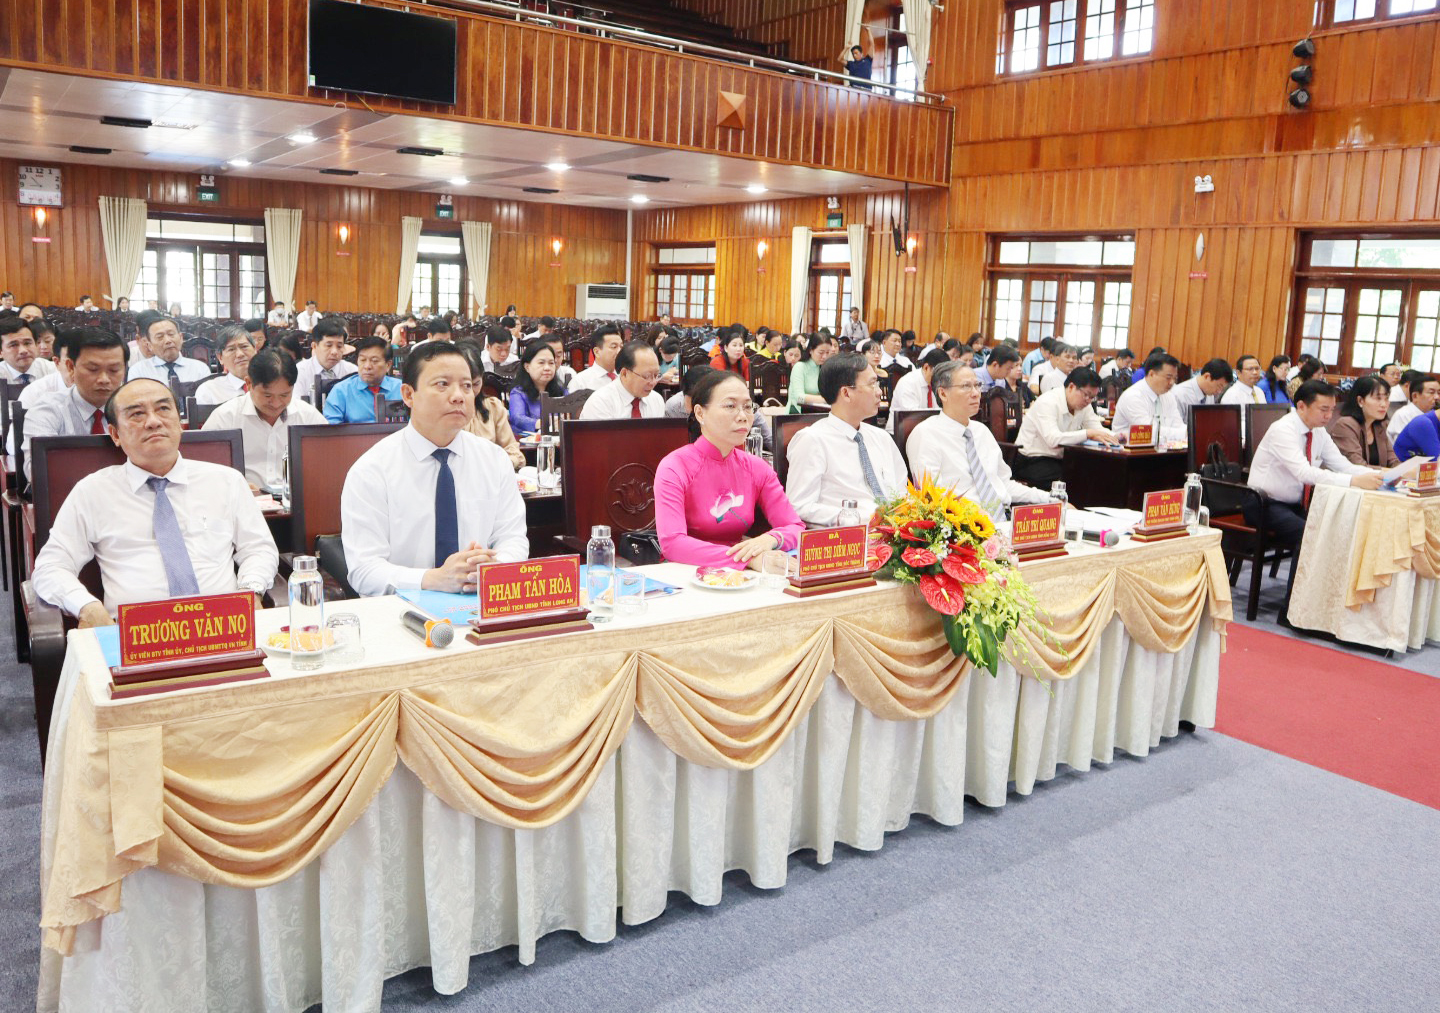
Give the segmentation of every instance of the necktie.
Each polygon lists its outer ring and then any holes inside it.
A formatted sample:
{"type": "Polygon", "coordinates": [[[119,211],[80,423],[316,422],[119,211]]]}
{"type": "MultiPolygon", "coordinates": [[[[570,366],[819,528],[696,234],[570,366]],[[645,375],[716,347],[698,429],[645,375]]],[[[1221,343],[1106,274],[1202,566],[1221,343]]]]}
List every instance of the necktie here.
{"type": "Polygon", "coordinates": [[[867,485],[871,491],[873,498],[878,501],[886,498],[885,493],[874,469],[863,439],[863,433],[857,431],[854,440],[858,448],[859,458],[863,476],[867,485]]]}
{"type": "Polygon", "coordinates": [[[248,379],[242,382],[242,393],[250,391],[250,385],[248,379]]]}
{"type": "Polygon", "coordinates": [[[637,397],[632,400],[631,410],[630,414],[631,418],[637,419],[642,418],[641,405],[641,399],[637,397]]]}
{"type": "Polygon", "coordinates": [[[159,477],[150,477],[145,481],[155,494],[152,525],[154,537],[161,554],[162,563],[166,574],[169,595],[173,598],[199,594],[198,584],[177,518],[166,492],[170,480],[159,477]]]}
{"type": "Polygon", "coordinates": [[[435,523],[434,545],[435,549],[435,566],[440,566],[451,556],[458,552],[458,526],[456,493],[453,473],[448,462],[451,451],[447,449],[437,449],[432,454],[439,464],[435,493],[435,505],[434,509],[435,523]]]}
{"type": "Polygon", "coordinates": [[[381,393],[382,388],[377,385],[372,385],[368,388],[372,394],[377,395],[381,393]]]}
{"type": "Polygon", "coordinates": [[[328,380],[335,379],[335,373],[333,368],[324,368],[321,372],[321,378],[328,380]]]}
{"type": "Polygon", "coordinates": [[[927,408],[933,408],[934,404],[933,389],[927,386],[927,408]]]}
{"type": "Polygon", "coordinates": [[[103,412],[97,409],[93,415],[90,430],[91,435],[102,435],[106,432],[103,419],[103,412]]]}
{"type": "Polygon", "coordinates": [[[616,377],[616,373],[612,371],[607,371],[607,378],[613,381],[616,377]]]}
{"type": "Polygon", "coordinates": [[[168,372],[168,378],[167,383],[175,399],[176,403],[177,409],[183,409],[184,405],[183,392],[177,371],[178,367],[176,363],[163,363],[168,372]]]}
{"type": "Polygon", "coordinates": [[[964,432],[967,459],[971,480],[979,504],[993,519],[1002,507],[1003,503],[981,461],[973,430],[967,426],[964,432]]]}
{"type": "Polygon", "coordinates": [[[27,372],[25,373],[19,373],[18,379],[22,386],[26,386],[32,379],[31,375],[27,372]]]}
{"type": "MultiPolygon", "coordinates": [[[[1308,464],[1313,464],[1312,456],[1313,438],[1313,432],[1309,430],[1305,434],[1304,447],[1306,462],[1308,464]]],[[[1307,483],[1303,485],[1302,498],[1302,506],[1307,512],[1314,489],[1313,484],[1307,483]]]]}

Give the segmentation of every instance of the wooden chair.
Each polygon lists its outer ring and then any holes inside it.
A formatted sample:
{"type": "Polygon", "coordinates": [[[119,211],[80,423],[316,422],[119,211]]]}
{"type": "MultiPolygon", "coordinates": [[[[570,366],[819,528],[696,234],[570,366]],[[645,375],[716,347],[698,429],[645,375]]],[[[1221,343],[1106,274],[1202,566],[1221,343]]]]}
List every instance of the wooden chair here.
{"type": "Polygon", "coordinates": [[[782,405],[784,396],[781,392],[783,384],[782,363],[763,357],[752,360],[752,370],[750,382],[750,392],[752,400],[756,403],[762,405],[770,403],[782,405]]]}
{"type": "Polygon", "coordinates": [[[1018,434],[1023,416],[1023,406],[1020,394],[1009,388],[995,386],[983,395],[979,419],[989,427],[997,442],[1003,445],[1014,442],[1018,434]]]}
{"type": "Polygon", "coordinates": [[[541,393],[540,435],[557,435],[560,431],[562,421],[577,419],[584,405],[594,391],[587,389],[581,389],[559,397],[554,397],[541,393]]]}
{"type": "Polygon", "coordinates": [[[1247,470],[1260,443],[1270,426],[1290,412],[1292,408],[1288,405],[1263,404],[1263,405],[1250,404],[1245,406],[1244,445],[1244,455],[1241,462],[1247,470]]]}
{"type": "Polygon", "coordinates": [[[779,482],[784,487],[788,473],[788,447],[796,434],[830,413],[826,412],[806,412],[796,415],[777,415],[772,417],[773,456],[774,464],[779,482]]]}
{"type": "Polygon", "coordinates": [[[1242,405],[1206,405],[1202,404],[1191,407],[1188,422],[1187,471],[1197,474],[1207,457],[1211,443],[1218,443],[1225,460],[1239,463],[1242,459],[1243,447],[1241,424],[1242,420],[1242,405]]]}
{"type": "Polygon", "coordinates": [[[940,409],[936,408],[922,409],[903,410],[895,413],[895,424],[894,439],[908,470],[909,463],[906,448],[908,440],[915,427],[924,420],[939,414],[940,409]]]}
{"type": "Polygon", "coordinates": [[[685,419],[624,419],[618,420],[568,421],[560,431],[562,487],[564,491],[566,535],[558,536],[558,551],[583,553],[593,525],[608,525],[618,546],[624,533],[654,528],[654,481],[656,469],[667,454],[687,444],[688,425],[685,419]]]}
{"type": "Polygon", "coordinates": [[[327,379],[316,377],[311,394],[312,405],[319,411],[323,411],[325,400],[331,389],[347,377],[339,377],[332,379],[327,379]]]}
{"type": "MultiPolygon", "coordinates": [[[[108,436],[83,435],[39,438],[32,442],[34,489],[34,553],[40,552],[64,502],[80,479],[103,468],[124,463],[125,455],[108,436]]],[[[42,764],[44,760],[53,704],[63,666],[67,631],[75,624],[56,607],[38,599],[28,578],[15,598],[18,603],[16,637],[27,637],[34,690],[35,712],[42,764]]],[[[186,458],[225,465],[244,473],[243,442],[238,430],[204,432],[187,431],[181,434],[181,452],[186,458]]],[[[103,600],[104,592],[98,565],[93,560],[79,573],[80,580],[92,594],[103,600]]]]}
{"type": "Polygon", "coordinates": [[[194,396],[186,397],[185,412],[185,417],[188,428],[192,430],[200,430],[213,412],[220,405],[210,404],[200,405],[194,396]]]}
{"type": "Polygon", "coordinates": [[[1268,532],[1262,527],[1250,526],[1245,515],[1247,506],[1254,516],[1264,517],[1266,498],[1264,494],[1246,485],[1202,477],[1203,501],[1211,513],[1210,526],[1222,532],[1222,551],[1225,557],[1231,584],[1235,585],[1246,562],[1251,565],[1251,581],[1247,596],[1246,615],[1248,621],[1254,621],[1257,615],[1262,573],[1267,562],[1276,569],[1282,560],[1295,554],[1295,550],[1287,546],[1271,546],[1268,532]]]}

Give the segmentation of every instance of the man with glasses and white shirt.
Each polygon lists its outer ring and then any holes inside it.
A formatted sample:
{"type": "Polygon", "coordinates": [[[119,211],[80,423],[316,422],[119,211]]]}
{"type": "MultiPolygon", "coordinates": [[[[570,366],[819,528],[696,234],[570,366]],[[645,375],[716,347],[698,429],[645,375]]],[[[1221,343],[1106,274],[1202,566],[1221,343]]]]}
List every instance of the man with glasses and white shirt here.
{"type": "Polygon", "coordinates": [[[1088,439],[1107,444],[1116,443],[1115,438],[1091,407],[1101,384],[1099,376],[1089,367],[1077,367],[1066,376],[1065,385],[1040,395],[1025,412],[1017,439],[1017,455],[1014,470],[1016,478],[1037,488],[1048,489],[1052,483],[1063,479],[1062,459],[1065,446],[1079,445],[1088,439]]]}
{"type": "Polygon", "coordinates": [[[594,392],[586,401],[579,417],[581,421],[608,419],[643,418],[663,418],[665,413],[664,398],[653,390],[659,379],[659,361],[653,349],[642,341],[631,341],[623,346],[615,358],[616,378],[594,392]]]}
{"type": "Polygon", "coordinates": [[[1110,428],[1117,437],[1124,433],[1127,437],[1132,425],[1154,425],[1154,439],[1159,443],[1167,442],[1184,443],[1188,440],[1188,429],[1170,392],[1176,381],[1179,363],[1173,355],[1157,351],[1146,360],[1144,376],[1125,390],[1117,401],[1110,428]]]}
{"type": "Polygon", "coordinates": [[[882,391],[877,375],[863,355],[848,353],[831,356],[820,368],[818,380],[819,393],[831,407],[831,413],[794,436],[787,449],[788,469],[785,493],[801,518],[813,526],[835,525],[845,500],[855,500],[862,522],[873,514],[876,504],[904,492],[907,482],[905,463],[889,433],[863,422],[878,412],[882,391]]]}
{"type": "Polygon", "coordinates": [[[1242,355],[1235,363],[1236,382],[1226,389],[1220,403],[1230,405],[1238,405],[1253,404],[1262,405],[1267,403],[1264,392],[1257,387],[1264,374],[1259,359],[1252,355],[1242,355]]]}

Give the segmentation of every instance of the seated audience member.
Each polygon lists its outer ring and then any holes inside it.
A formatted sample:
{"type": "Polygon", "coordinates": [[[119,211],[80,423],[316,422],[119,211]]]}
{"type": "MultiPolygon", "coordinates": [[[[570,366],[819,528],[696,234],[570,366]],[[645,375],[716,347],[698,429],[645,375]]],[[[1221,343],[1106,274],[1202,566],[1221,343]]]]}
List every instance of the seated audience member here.
{"type": "Polygon", "coordinates": [[[1021,361],[1018,351],[1010,345],[1001,344],[992,349],[985,364],[977,369],[977,377],[983,392],[987,392],[992,388],[997,386],[1014,390],[1021,381],[1021,361]]]}
{"type": "Polygon", "coordinates": [[[551,333],[543,339],[551,348],[556,360],[556,369],[555,376],[562,386],[568,391],[577,375],[576,371],[568,364],[564,346],[564,340],[559,334],[551,333]]]}
{"type": "Polygon", "coordinates": [[[304,335],[292,331],[282,336],[275,344],[276,349],[288,355],[297,365],[310,357],[309,349],[304,340],[304,335]]]}
{"type": "Polygon", "coordinates": [[[665,418],[690,418],[692,406],[691,396],[695,387],[703,376],[713,371],[711,366],[698,364],[686,370],[681,382],[681,390],[665,399],[665,418]]]}
{"type": "Polygon", "coordinates": [[[285,478],[283,464],[289,456],[289,426],[294,425],[325,425],[326,421],[323,415],[308,402],[292,398],[297,378],[297,366],[290,356],[276,349],[263,349],[251,358],[248,367],[249,388],[247,392],[216,407],[202,426],[203,431],[239,430],[241,434],[247,480],[256,490],[269,489],[285,478]]]}
{"type": "Polygon", "coordinates": [[[1117,399],[1110,428],[1116,436],[1127,435],[1130,427],[1137,424],[1153,424],[1155,441],[1185,443],[1189,435],[1185,420],[1180,414],[1171,392],[1178,370],[1178,359],[1161,351],[1147,359],[1143,379],[1131,384],[1117,399]]]}
{"type": "Polygon", "coordinates": [[[1389,398],[1398,407],[1406,401],[1406,395],[1402,388],[1402,381],[1404,369],[1401,363],[1391,362],[1380,369],[1378,373],[1386,382],[1390,389],[1389,398]]]}
{"type": "Polygon", "coordinates": [[[54,364],[56,357],[54,349],[55,333],[51,325],[42,318],[30,321],[30,328],[36,344],[36,359],[54,364]]]}
{"type": "Polygon", "coordinates": [[[253,318],[243,322],[242,327],[250,335],[255,351],[265,347],[268,339],[264,320],[260,318],[253,318]]]}
{"type": "Polygon", "coordinates": [[[731,372],[711,369],[693,388],[691,426],[693,442],[667,455],[657,468],[654,483],[656,529],[663,552],[668,561],[685,564],[758,569],[766,551],[795,549],[804,524],[787,499],[770,464],[744,450],[755,412],[746,382],[731,372]],[[745,534],[755,522],[757,506],[771,526],[770,531],[748,539],[745,534]]]}
{"type": "Polygon", "coordinates": [[[284,301],[276,301],[272,309],[267,315],[267,324],[271,326],[282,327],[287,327],[290,322],[290,314],[284,301]]]}
{"type": "Polygon", "coordinates": [[[348,338],[344,320],[333,316],[322,319],[313,329],[310,335],[312,353],[310,358],[297,362],[298,379],[293,396],[314,403],[319,385],[318,381],[338,380],[357,373],[357,367],[343,358],[348,338]]]}
{"type": "Polygon", "coordinates": [[[1399,463],[1386,428],[1386,421],[1390,403],[1388,382],[1378,376],[1367,376],[1356,380],[1350,391],[1350,399],[1340,411],[1340,417],[1330,428],[1330,434],[1336,448],[1350,463],[1385,468],[1392,467],[1399,463]]]}
{"type": "MultiPolygon", "coordinates": [[[[28,413],[43,399],[50,394],[67,390],[73,383],[66,351],[69,337],[79,335],[84,329],[62,331],[57,337],[53,346],[57,356],[55,372],[23,386],[18,399],[28,413]]],[[[32,322],[32,328],[37,323],[32,322]]]]}
{"type": "Polygon", "coordinates": [[[430,320],[426,328],[425,340],[449,342],[453,340],[452,324],[448,316],[438,316],[430,320]]]}
{"type": "Polygon", "coordinates": [[[20,305],[17,313],[20,318],[28,322],[39,319],[43,319],[43,310],[39,305],[33,302],[28,302],[20,305]]]}
{"type": "Polygon", "coordinates": [[[100,308],[94,303],[92,298],[89,294],[81,296],[80,304],[75,308],[77,312],[99,312],[100,308]]]}
{"type": "Polygon", "coordinates": [[[176,321],[171,316],[155,316],[143,325],[153,354],[148,358],[130,362],[128,379],[153,379],[167,385],[180,403],[181,385],[207,379],[213,374],[206,363],[182,355],[182,334],[176,321]]]}
{"type": "Polygon", "coordinates": [[[1128,375],[1133,365],[1136,354],[1131,350],[1127,348],[1118,351],[1115,356],[1102,363],[1097,374],[1103,379],[1107,378],[1117,372],[1128,375]]]}
{"type": "Polygon", "coordinates": [[[303,311],[296,316],[296,328],[304,332],[311,332],[322,318],[315,300],[307,300],[303,311]]]}
{"type": "Polygon", "coordinates": [[[855,353],[864,356],[869,365],[879,374],[883,357],[883,349],[879,339],[868,339],[858,343],[855,349],[855,353]]]}
{"type": "Polygon", "coordinates": [[[596,390],[586,401],[579,417],[582,420],[596,420],[634,418],[661,418],[664,414],[664,399],[654,390],[659,378],[659,363],[654,351],[642,341],[630,341],[623,346],[615,358],[616,379],[596,390]]]}
{"type": "Polygon", "coordinates": [[[842,324],[839,336],[841,340],[846,340],[856,344],[869,338],[870,333],[866,324],[862,319],[861,309],[857,306],[851,306],[845,320],[842,324]]]}
{"type": "Polygon", "coordinates": [[[1188,420],[1190,408],[1198,404],[1220,404],[1220,398],[1234,378],[1231,366],[1224,359],[1216,358],[1207,362],[1196,375],[1174,387],[1171,395],[1183,420],[1188,420]]]}
{"type": "Polygon", "coordinates": [[[820,392],[818,379],[820,371],[826,361],[836,352],[837,346],[834,340],[821,334],[810,334],[802,348],[800,360],[792,366],[788,391],[788,408],[790,413],[799,413],[801,405],[822,406],[826,403],[820,392]]]}
{"type": "Polygon", "coordinates": [[[615,361],[622,347],[623,340],[617,327],[607,324],[597,328],[592,337],[594,360],[593,364],[578,373],[568,385],[570,391],[586,389],[595,391],[613,381],[617,377],[615,361]]]}
{"type": "MultiPolygon", "coordinates": [[[[891,328],[880,337],[882,352],[880,367],[888,370],[892,365],[898,365],[908,369],[913,369],[913,361],[901,352],[904,344],[904,337],[900,331],[891,328]]],[[[916,340],[913,332],[906,332],[909,336],[912,343],[916,340]]]]}
{"type": "Polygon", "coordinates": [[[457,344],[472,369],[472,379],[476,388],[474,400],[474,414],[466,427],[466,431],[498,446],[506,453],[513,467],[517,471],[525,465],[525,459],[511,425],[508,412],[503,402],[496,396],[483,394],[483,372],[481,365],[481,350],[473,341],[462,341],[457,344]]]}
{"type": "Polygon", "coordinates": [[[67,333],[64,345],[66,357],[65,369],[74,379],[72,387],[41,397],[25,417],[23,437],[25,474],[30,478],[32,463],[31,446],[34,439],[41,437],[106,434],[104,406],[112,394],[125,383],[127,349],[124,342],[110,331],[90,326],[67,333]]]}
{"type": "Polygon", "coordinates": [[[1258,385],[1267,403],[1289,405],[1291,401],[1286,391],[1286,378],[1290,370],[1291,359],[1283,354],[1272,357],[1268,368],[1258,385]]]}
{"type": "Polygon", "coordinates": [[[1053,337],[1043,337],[1038,347],[1027,354],[1022,361],[1022,375],[1028,379],[1034,378],[1034,371],[1043,363],[1048,362],[1051,352],[1057,340],[1053,337]]]}
{"type": "Polygon", "coordinates": [[[1381,473],[1348,461],[1338,450],[1326,429],[1333,413],[1336,399],[1334,387],[1322,380],[1308,381],[1295,392],[1295,410],[1270,426],[1257,447],[1249,470],[1248,485],[1266,495],[1264,517],[1257,516],[1255,504],[1246,504],[1246,522],[1255,527],[1263,523],[1282,545],[1298,545],[1305,527],[1306,487],[1322,484],[1346,485],[1367,490],[1379,489],[1382,481],[1381,473]]]}
{"type": "Polygon", "coordinates": [[[1145,362],[1132,370],[1132,383],[1137,382],[1145,376],[1147,372],[1147,364],[1151,358],[1168,354],[1166,349],[1162,346],[1154,346],[1147,355],[1145,362]]]}
{"type": "Polygon", "coordinates": [[[941,408],[941,414],[922,420],[912,431],[906,445],[911,475],[917,487],[927,473],[934,483],[978,503],[996,522],[1004,518],[1004,510],[1013,503],[1046,503],[1051,498],[1041,491],[1013,480],[1000,448],[987,426],[973,419],[981,403],[981,387],[973,369],[956,362],[937,365],[929,384],[941,408]]]}
{"type": "Polygon", "coordinates": [[[1440,417],[1433,409],[1422,414],[1418,414],[1407,423],[1393,442],[1393,449],[1399,461],[1404,462],[1412,457],[1419,456],[1434,458],[1440,456],[1440,417]]]}
{"type": "Polygon", "coordinates": [[[805,336],[801,333],[784,338],[780,358],[781,363],[786,366],[792,367],[801,360],[805,336]]]}
{"type": "Polygon", "coordinates": [[[55,364],[38,356],[38,347],[35,341],[30,322],[17,315],[8,315],[0,319],[0,378],[28,386],[31,382],[54,373],[56,369],[55,364]]]}
{"type": "Polygon", "coordinates": [[[924,349],[917,357],[917,368],[906,374],[895,383],[886,428],[890,433],[894,434],[897,411],[920,410],[937,407],[931,381],[934,368],[949,360],[941,347],[932,344],[924,349]]]}
{"type": "MultiPolygon", "coordinates": [[[[509,312],[499,320],[498,325],[510,334],[512,346],[517,345],[523,340],[522,328],[517,313],[509,312]]],[[[453,321],[454,313],[446,315],[453,321]]]]}
{"type": "MultiPolygon", "coordinates": [[[[271,587],[278,568],[278,553],[263,516],[241,472],[226,466],[185,459],[180,452],[181,423],[177,406],[167,386],[150,378],[125,382],[111,396],[104,411],[110,437],[125,453],[127,463],[104,468],[80,480],[63,504],[33,570],[35,594],[78,618],[81,626],[109,625],[120,604],[247,590],[259,596],[271,587]],[[106,599],[102,604],[81,584],[80,571],[93,559],[99,564],[106,599]]],[[[124,355],[118,339],[106,356],[124,355]]]]}
{"type": "Polygon", "coordinates": [[[986,346],[986,341],[983,334],[979,332],[973,332],[966,341],[972,352],[972,368],[979,368],[988,362],[989,352],[986,346]]]}
{"type": "Polygon", "coordinates": [[[794,436],[787,449],[788,469],[786,493],[800,517],[813,526],[834,525],[844,500],[856,500],[861,521],[869,520],[878,501],[888,500],[905,491],[907,483],[905,464],[890,434],[863,421],[877,414],[882,393],[878,376],[862,356],[848,352],[830,357],[820,369],[820,391],[832,411],[794,436]]]}
{"type": "Polygon", "coordinates": [[[767,359],[774,361],[779,359],[785,336],[779,331],[767,329],[762,329],[757,335],[757,341],[759,345],[758,354],[767,359]]]}
{"type": "Polygon", "coordinates": [[[483,372],[496,372],[498,366],[518,361],[518,356],[512,351],[515,341],[512,331],[502,326],[497,325],[487,328],[485,337],[486,343],[482,356],[483,372]]]}
{"type": "MultiPolygon", "coordinates": [[[[1440,401],[1440,379],[1433,375],[1412,371],[1409,389],[1409,399],[1407,404],[1393,412],[1387,425],[1387,433],[1393,443],[1408,423],[1420,415],[1433,410],[1440,401]]],[[[48,382],[48,378],[38,382],[42,384],[48,382]]],[[[21,399],[23,404],[25,397],[23,393],[21,399]]],[[[31,388],[38,386],[32,383],[31,388]]]]}
{"type": "Polygon", "coordinates": [[[560,397],[566,394],[565,388],[556,377],[556,360],[553,346],[544,339],[528,342],[520,359],[520,368],[516,385],[509,391],[509,423],[517,434],[527,436],[539,431],[542,414],[541,393],[554,397],[560,397]]]}
{"type": "Polygon", "coordinates": [[[17,310],[12,292],[7,291],[5,292],[0,292],[0,317],[7,315],[15,314],[17,310]]]}
{"type": "Polygon", "coordinates": [[[937,333],[934,343],[944,351],[950,360],[957,361],[962,347],[968,347],[957,338],[951,337],[942,331],[937,333]]]}
{"type": "Polygon", "coordinates": [[[135,336],[128,341],[128,359],[132,362],[151,357],[154,353],[146,331],[149,321],[159,315],[150,311],[143,311],[136,315],[136,324],[137,330],[135,336]]]}
{"type": "Polygon", "coordinates": [[[1087,368],[1094,368],[1094,362],[1095,354],[1093,348],[1086,346],[1081,346],[1078,350],[1079,360],[1078,364],[1087,368]]]}
{"type": "Polygon", "coordinates": [[[201,383],[195,390],[194,396],[198,405],[218,405],[248,390],[248,365],[255,352],[255,346],[250,334],[239,324],[229,324],[222,328],[216,338],[220,363],[224,371],[201,383]]]}
{"type": "Polygon", "coordinates": [[[712,368],[737,374],[747,381],[750,377],[750,365],[745,346],[744,332],[732,329],[727,339],[718,345],[711,357],[710,364],[712,368]]]}
{"type": "Polygon", "coordinates": [[[325,400],[323,412],[326,421],[331,424],[350,423],[372,423],[378,421],[376,410],[376,394],[381,395],[385,401],[401,401],[401,380],[389,375],[392,352],[389,344],[384,338],[371,336],[355,341],[357,372],[343,379],[332,388],[325,400]]]}
{"type": "Polygon", "coordinates": [[[1044,364],[1036,369],[1036,376],[1032,378],[1032,388],[1038,395],[1064,386],[1064,378],[1079,365],[1079,350],[1073,345],[1056,342],[1048,370],[1044,364]],[[1036,377],[1040,378],[1037,386],[1036,377]]]}
{"type": "Polygon", "coordinates": [[[433,341],[415,347],[406,361],[401,396],[412,412],[407,427],[384,438],[359,458],[347,474],[341,495],[342,537],[351,586],[363,596],[416,588],[474,594],[477,565],[489,562],[517,562],[529,557],[524,507],[509,458],[500,447],[465,431],[474,411],[476,388],[470,363],[453,343],[433,341]]]}
{"type": "Polygon", "coordinates": [[[550,334],[554,329],[556,325],[556,321],[553,316],[545,315],[540,318],[534,331],[524,336],[526,342],[538,338],[543,338],[550,334]]]}
{"type": "Polygon", "coordinates": [[[1285,384],[1286,393],[1293,403],[1295,397],[1295,393],[1302,384],[1312,379],[1324,379],[1325,366],[1321,360],[1311,354],[1301,354],[1294,375],[1289,376],[1285,384]]]}
{"type": "Polygon", "coordinates": [[[1064,447],[1082,444],[1088,439],[1107,444],[1116,443],[1115,437],[1103,425],[1091,406],[1099,391],[1100,379],[1093,370],[1078,367],[1067,374],[1065,386],[1040,395],[1024,413],[1017,439],[1017,453],[1014,472],[1017,479],[1035,487],[1048,490],[1052,482],[1063,479],[1062,460],[1064,447]]]}
{"type": "Polygon", "coordinates": [[[681,342],[677,336],[666,333],[656,339],[653,345],[659,357],[662,384],[672,385],[679,384],[682,371],[681,342]]]}
{"type": "Polygon", "coordinates": [[[1221,403],[1235,405],[1256,404],[1266,404],[1266,399],[1263,391],[1258,386],[1263,377],[1259,359],[1252,355],[1243,355],[1235,362],[1235,381],[1224,393],[1221,403]]]}

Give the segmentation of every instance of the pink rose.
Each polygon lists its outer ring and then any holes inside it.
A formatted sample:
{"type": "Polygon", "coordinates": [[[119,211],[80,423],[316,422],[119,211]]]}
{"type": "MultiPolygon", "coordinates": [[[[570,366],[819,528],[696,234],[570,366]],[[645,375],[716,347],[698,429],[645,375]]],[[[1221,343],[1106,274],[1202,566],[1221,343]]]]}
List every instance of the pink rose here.
{"type": "Polygon", "coordinates": [[[983,543],[983,547],[986,557],[991,560],[995,560],[999,555],[1001,551],[1001,545],[998,538],[992,536],[983,543]]]}

